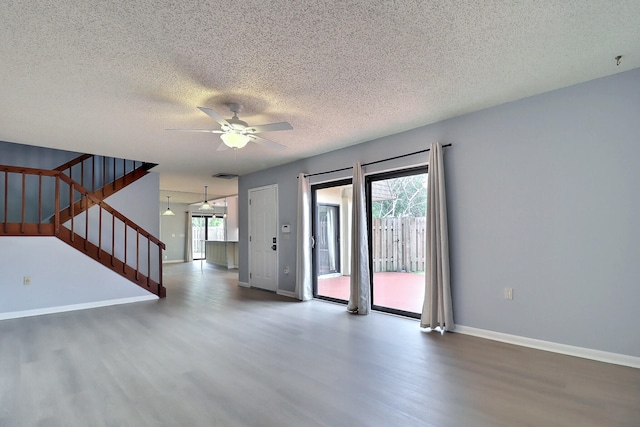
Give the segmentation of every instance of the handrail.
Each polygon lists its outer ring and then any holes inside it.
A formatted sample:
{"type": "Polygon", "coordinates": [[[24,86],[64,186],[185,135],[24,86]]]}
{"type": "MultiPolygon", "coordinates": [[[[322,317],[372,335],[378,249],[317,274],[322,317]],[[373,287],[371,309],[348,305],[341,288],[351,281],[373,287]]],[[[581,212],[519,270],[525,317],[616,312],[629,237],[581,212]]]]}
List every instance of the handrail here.
{"type": "Polygon", "coordinates": [[[44,176],[56,176],[61,172],[55,171],[35,168],[23,167],[3,165],[0,165],[0,170],[4,172],[19,173],[24,173],[32,175],[36,175],[41,174],[44,176]]]}
{"type": "Polygon", "coordinates": [[[88,159],[92,157],[94,157],[94,155],[90,154],[84,154],[71,160],[62,165],[61,165],[54,169],[52,170],[61,172],[74,166],[77,164],[81,163],[88,159]]]}

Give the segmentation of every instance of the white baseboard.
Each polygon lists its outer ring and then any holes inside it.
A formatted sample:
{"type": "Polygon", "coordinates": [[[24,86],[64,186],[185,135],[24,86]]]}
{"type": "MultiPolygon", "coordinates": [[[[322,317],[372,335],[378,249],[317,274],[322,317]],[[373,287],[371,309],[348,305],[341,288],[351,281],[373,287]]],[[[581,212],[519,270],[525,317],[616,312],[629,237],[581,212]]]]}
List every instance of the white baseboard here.
{"type": "Polygon", "coordinates": [[[292,298],[297,299],[297,298],[294,292],[281,290],[277,290],[276,294],[283,296],[292,298]]]}
{"type": "Polygon", "coordinates": [[[461,325],[456,325],[454,332],[522,346],[552,352],[619,365],[636,368],[640,368],[640,357],[631,356],[627,355],[591,349],[524,337],[475,328],[461,325]]]}
{"type": "Polygon", "coordinates": [[[240,286],[249,288],[250,286],[250,284],[246,282],[244,282],[238,281],[238,285],[240,286]]]}
{"type": "Polygon", "coordinates": [[[163,264],[181,263],[185,263],[187,261],[183,260],[163,260],[163,264]]]}
{"type": "Polygon", "coordinates": [[[61,306],[36,309],[12,312],[0,313],[0,320],[4,320],[27,317],[65,312],[95,308],[115,305],[154,300],[159,300],[158,296],[151,294],[149,295],[101,301],[61,306]]]}

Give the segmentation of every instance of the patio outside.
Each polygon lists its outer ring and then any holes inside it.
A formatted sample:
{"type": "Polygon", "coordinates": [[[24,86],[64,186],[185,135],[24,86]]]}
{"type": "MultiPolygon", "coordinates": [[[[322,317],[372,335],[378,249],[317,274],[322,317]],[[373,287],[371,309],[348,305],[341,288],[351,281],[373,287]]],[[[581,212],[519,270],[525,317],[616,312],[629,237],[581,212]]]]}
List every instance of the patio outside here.
{"type": "MultiPolygon", "coordinates": [[[[374,280],[373,303],[376,305],[414,313],[421,313],[423,304],[425,285],[425,277],[424,273],[379,272],[374,274],[374,280]]],[[[350,276],[326,277],[318,277],[318,294],[325,296],[342,300],[349,300],[350,276]]]]}

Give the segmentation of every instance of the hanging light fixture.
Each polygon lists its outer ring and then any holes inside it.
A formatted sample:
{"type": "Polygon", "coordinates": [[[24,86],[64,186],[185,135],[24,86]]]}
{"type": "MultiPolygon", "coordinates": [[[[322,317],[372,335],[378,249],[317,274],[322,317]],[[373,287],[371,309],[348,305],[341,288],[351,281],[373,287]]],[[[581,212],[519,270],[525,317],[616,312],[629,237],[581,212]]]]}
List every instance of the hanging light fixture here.
{"type": "Polygon", "coordinates": [[[207,200],[207,190],[208,186],[204,185],[205,191],[205,195],[203,204],[199,207],[199,210],[210,210],[213,208],[209,204],[207,200]]]}
{"type": "Polygon", "coordinates": [[[167,198],[167,209],[161,214],[164,216],[171,216],[175,215],[173,211],[170,209],[170,205],[169,202],[170,196],[166,196],[167,198]]]}
{"type": "Polygon", "coordinates": [[[225,207],[223,215],[223,218],[226,218],[227,216],[227,211],[228,209],[227,204],[227,200],[226,196],[224,200],[225,204],[225,207]]]}

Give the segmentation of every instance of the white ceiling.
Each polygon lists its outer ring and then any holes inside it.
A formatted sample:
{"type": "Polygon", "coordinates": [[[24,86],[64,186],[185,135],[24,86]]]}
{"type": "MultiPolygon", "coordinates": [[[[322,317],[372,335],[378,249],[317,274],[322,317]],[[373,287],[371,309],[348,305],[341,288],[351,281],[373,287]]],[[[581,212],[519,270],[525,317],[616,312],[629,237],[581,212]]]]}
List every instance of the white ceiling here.
{"type": "Polygon", "coordinates": [[[215,173],[248,173],[569,85],[640,67],[640,0],[558,0],[328,1],[243,0],[227,1],[149,0],[95,1],[77,0],[21,1],[0,1],[0,140],[141,160],[158,163],[162,195],[172,195],[172,202],[192,202],[201,199],[204,185],[209,185],[210,199],[236,193],[238,182],[210,178],[215,173]],[[220,128],[214,121],[195,107],[207,106],[228,118],[228,102],[242,103],[244,110],[240,117],[252,124],[289,121],[295,130],[262,135],[289,147],[283,151],[270,150],[253,144],[238,151],[216,151],[220,138],[213,134],[170,132],[165,128],[220,128]],[[621,64],[616,67],[614,56],[623,55],[621,64]]]}

